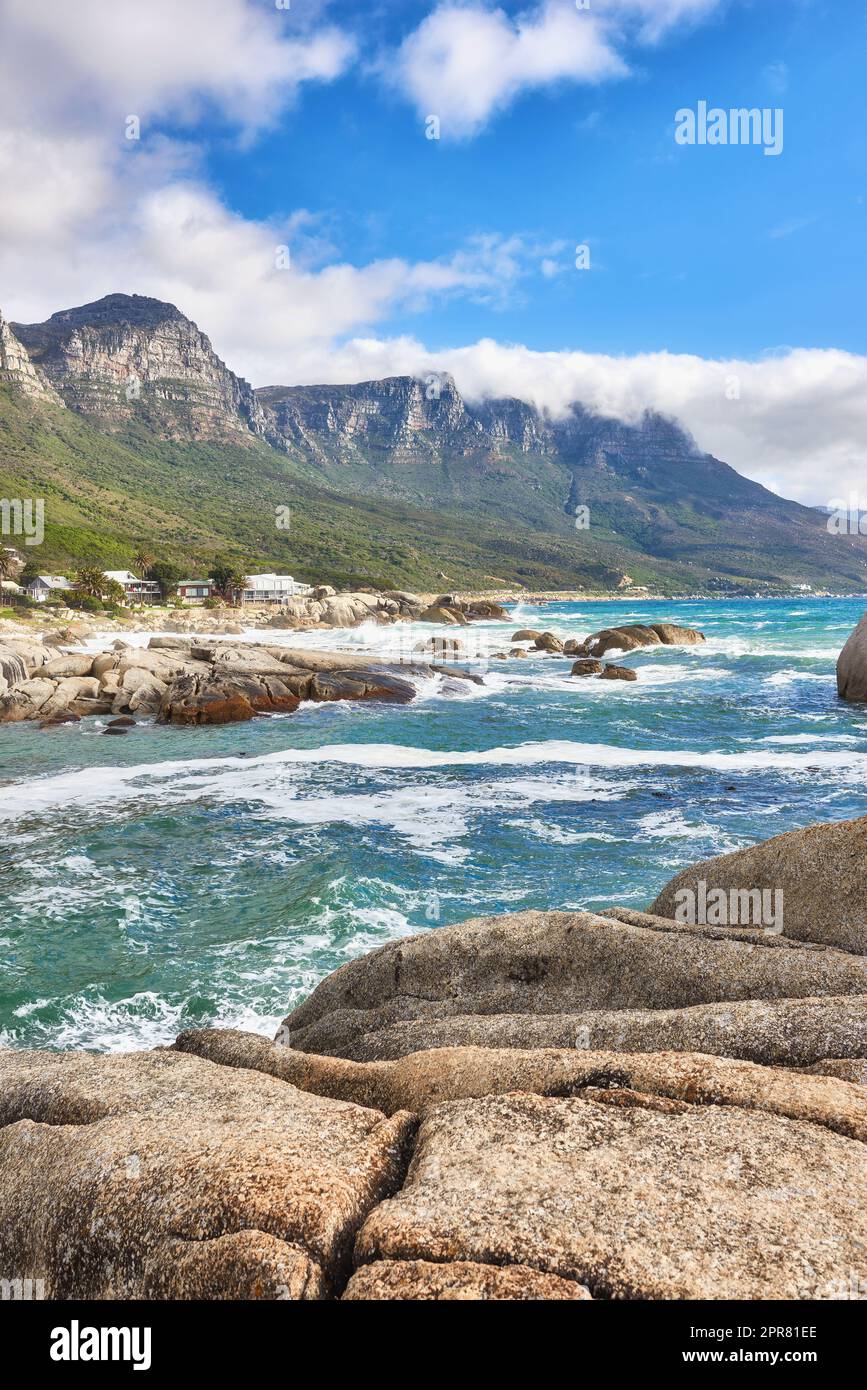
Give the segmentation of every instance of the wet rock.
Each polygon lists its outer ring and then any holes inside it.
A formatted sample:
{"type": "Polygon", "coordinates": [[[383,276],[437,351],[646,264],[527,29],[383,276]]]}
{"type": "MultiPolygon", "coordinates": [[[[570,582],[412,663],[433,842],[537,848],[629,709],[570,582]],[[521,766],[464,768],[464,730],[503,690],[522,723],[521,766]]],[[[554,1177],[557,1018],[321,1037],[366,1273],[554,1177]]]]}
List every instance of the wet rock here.
{"type": "Polygon", "coordinates": [[[582,658],[575,661],[571,669],[571,675],[575,676],[584,677],[592,676],[601,674],[603,670],[603,666],[601,661],[590,658],[582,658]]]}
{"type": "Polygon", "coordinates": [[[57,713],[39,723],[38,728],[43,729],[52,728],[80,722],[80,716],[69,711],[61,713],[57,713]]]}
{"type": "Polygon", "coordinates": [[[649,625],[664,645],[695,645],[706,641],[705,635],[699,630],[668,623],[659,623],[649,625]]]}
{"type": "Polygon", "coordinates": [[[211,675],[203,679],[195,676],[182,676],[172,683],[161,701],[157,722],[181,725],[217,725],[250,721],[257,713],[248,699],[229,681],[211,675]]]}
{"type": "Polygon", "coordinates": [[[336,671],[328,673],[315,673],[310,684],[309,698],[315,701],[354,700],[374,700],[405,704],[411,702],[416,693],[415,686],[409,681],[384,671],[367,671],[352,669],[348,671],[336,671]]]}
{"type": "Polygon", "coordinates": [[[636,624],[604,629],[588,637],[579,649],[580,654],[599,658],[614,650],[626,652],[643,647],[662,645],[693,645],[705,641],[704,635],[698,630],[665,623],[651,624],[636,624]]]}
{"type": "Polygon", "coordinates": [[[606,663],[600,674],[600,679],[607,680],[637,681],[638,677],[637,673],[634,669],[621,666],[610,663],[606,663]]]}
{"type": "Polygon", "coordinates": [[[534,642],[543,635],[540,631],[532,629],[521,629],[512,634],[511,642],[530,641],[534,642]]]}
{"type": "Polygon", "coordinates": [[[459,610],[435,605],[431,605],[419,614],[418,621],[432,623],[439,623],[449,625],[467,625],[467,620],[459,610]]]}
{"type": "Polygon", "coordinates": [[[535,650],[556,654],[561,654],[565,648],[563,642],[552,633],[548,632],[543,632],[534,641],[533,645],[535,650]]]}
{"type": "Polygon", "coordinates": [[[445,659],[459,656],[464,650],[462,642],[458,638],[438,637],[432,637],[419,643],[412,649],[416,652],[433,654],[438,659],[445,659]]]}
{"type": "Polygon", "coordinates": [[[838,659],[836,669],[837,690],[840,698],[850,702],[867,702],[867,613],[861,619],[844,646],[838,659]]]}

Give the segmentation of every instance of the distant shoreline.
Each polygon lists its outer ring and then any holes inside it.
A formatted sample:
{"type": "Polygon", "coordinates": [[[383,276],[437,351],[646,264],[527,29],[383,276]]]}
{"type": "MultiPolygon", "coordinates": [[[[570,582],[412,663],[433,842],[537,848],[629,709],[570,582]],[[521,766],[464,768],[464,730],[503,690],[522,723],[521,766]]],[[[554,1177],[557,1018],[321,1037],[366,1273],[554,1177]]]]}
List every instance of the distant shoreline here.
{"type": "MultiPolygon", "coordinates": [[[[489,600],[504,603],[520,603],[571,602],[582,603],[623,602],[636,603],[641,602],[662,603],[743,601],[741,602],[847,599],[867,599],[867,592],[847,593],[813,592],[807,593],[796,591],[790,593],[766,595],[754,594],[692,594],[666,595],[655,593],[631,593],[617,592],[589,594],[581,591],[565,590],[553,590],[526,592],[505,589],[493,590],[467,590],[457,589],[453,591],[457,597],[467,600],[489,600]]],[[[423,595],[432,599],[437,595],[423,595]]]]}

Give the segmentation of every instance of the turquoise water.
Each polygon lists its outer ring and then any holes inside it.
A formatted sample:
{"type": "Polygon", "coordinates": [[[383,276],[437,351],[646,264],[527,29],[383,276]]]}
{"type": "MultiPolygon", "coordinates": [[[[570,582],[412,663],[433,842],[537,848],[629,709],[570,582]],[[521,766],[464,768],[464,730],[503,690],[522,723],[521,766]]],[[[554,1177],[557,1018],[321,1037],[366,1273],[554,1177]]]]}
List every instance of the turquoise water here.
{"type": "MultiPolygon", "coordinates": [[[[541,626],[575,638],[614,622],[666,620],[702,627],[709,639],[703,647],[652,649],[623,658],[640,672],[636,684],[569,680],[569,660],[544,657],[486,664],[482,688],[438,680],[410,706],[309,706],[296,715],[216,730],[179,730],[142,726],[126,739],[104,739],[96,720],[46,733],[22,725],[0,727],[0,956],[0,1041],[6,1045],[129,1049],[170,1041],[183,1027],[216,1024],[274,1032],[283,1014],[338,965],[393,938],[484,913],[551,907],[645,906],[675,870],[697,859],[742,846],[792,827],[867,813],[867,710],[837,701],[833,675],[838,651],[865,608],[864,600],[804,600],[524,605],[508,621],[459,633],[482,655],[502,650],[516,626],[541,626]]],[[[435,629],[419,627],[314,634],[319,645],[408,649],[435,629]]]]}

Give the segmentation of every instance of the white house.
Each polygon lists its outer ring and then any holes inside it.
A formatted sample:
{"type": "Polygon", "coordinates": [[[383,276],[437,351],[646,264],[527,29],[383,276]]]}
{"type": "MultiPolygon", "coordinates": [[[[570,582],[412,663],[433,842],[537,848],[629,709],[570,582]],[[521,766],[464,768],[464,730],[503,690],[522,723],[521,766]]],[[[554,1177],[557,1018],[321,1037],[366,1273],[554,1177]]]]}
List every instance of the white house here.
{"type": "Polygon", "coordinates": [[[104,571],[104,577],[117,583],[123,587],[127,601],[138,603],[159,602],[161,595],[160,585],[155,581],[139,578],[128,571],[104,571]]]}
{"type": "Polygon", "coordinates": [[[246,584],[240,595],[242,603],[266,603],[283,602],[290,598],[309,591],[310,586],[296,581],[292,576],[272,574],[247,575],[246,584]]]}
{"type": "Polygon", "coordinates": [[[40,575],[26,587],[26,592],[29,597],[37,602],[45,602],[49,595],[55,592],[71,592],[74,587],[70,580],[62,576],[50,575],[40,575]]]}

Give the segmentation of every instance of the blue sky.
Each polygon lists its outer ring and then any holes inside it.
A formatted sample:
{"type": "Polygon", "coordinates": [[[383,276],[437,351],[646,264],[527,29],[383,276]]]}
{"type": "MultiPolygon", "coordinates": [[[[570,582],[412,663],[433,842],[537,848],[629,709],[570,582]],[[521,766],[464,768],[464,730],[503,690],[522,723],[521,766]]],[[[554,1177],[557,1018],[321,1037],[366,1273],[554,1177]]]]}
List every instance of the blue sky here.
{"type": "Polygon", "coordinates": [[[0,0],[0,310],[24,322],[121,290],[174,302],[207,332],[224,361],[255,384],[359,380],[403,373],[451,372],[468,398],[512,394],[555,413],[575,402],[629,420],[653,408],[679,418],[707,450],[787,495],[826,503],[861,483],[867,439],[867,329],[864,322],[866,0],[491,0],[290,0],[111,0],[0,0]],[[783,149],[776,157],[755,145],[681,145],[675,140],[676,112],[700,104],[783,111],[783,149]],[[575,247],[589,246],[590,269],[575,268],[575,247]],[[440,119],[440,139],[425,138],[428,115],[440,119]]]}
{"type": "MultiPolygon", "coordinates": [[[[862,80],[867,34],[867,8],[856,0],[804,5],[781,0],[731,5],[652,48],[627,48],[633,75],[591,86],[563,82],[523,93],[471,139],[426,141],[422,119],[407,101],[358,64],[335,83],[313,89],[248,148],[238,149],[233,137],[209,142],[208,171],[229,204],[256,219],[302,207],[311,211],[341,258],[358,265],[396,255],[412,261],[448,256],[458,241],[493,232],[564,245],[557,276],[527,273],[508,295],[449,300],[414,314],[404,309],[378,326],[382,332],[412,331],[436,349],[490,334],[541,349],[578,348],[609,353],[667,350],[708,355],[751,355],[784,345],[867,349],[864,301],[867,218],[867,84],[862,80]],[[678,147],[673,140],[674,112],[703,98],[717,106],[783,107],[785,142],[781,157],[766,157],[756,147],[678,147]],[[591,273],[574,271],[570,251],[578,241],[591,245],[591,273]]],[[[341,22],[354,26],[371,55],[398,44],[430,11],[428,3],[381,5],[371,25],[368,6],[340,5],[341,22]]],[[[517,16],[526,6],[505,3],[501,8],[517,16]]]]}

